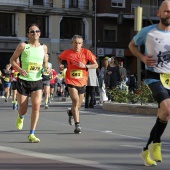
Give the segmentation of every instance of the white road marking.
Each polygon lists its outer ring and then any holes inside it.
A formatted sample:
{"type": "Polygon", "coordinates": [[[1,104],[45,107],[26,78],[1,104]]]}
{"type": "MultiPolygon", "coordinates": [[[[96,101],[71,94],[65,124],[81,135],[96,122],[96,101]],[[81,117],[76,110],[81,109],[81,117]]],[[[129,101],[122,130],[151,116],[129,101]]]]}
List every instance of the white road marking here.
{"type": "Polygon", "coordinates": [[[57,155],[42,153],[36,152],[25,150],[19,149],[8,147],[0,146],[0,150],[3,151],[7,152],[14,153],[27,156],[36,157],[46,159],[58,161],[68,163],[80,165],[89,167],[98,168],[105,170],[119,170],[117,169],[126,170],[130,169],[130,168],[113,165],[111,166],[102,164],[99,162],[87,160],[80,159],[68,157],[57,155]]]}

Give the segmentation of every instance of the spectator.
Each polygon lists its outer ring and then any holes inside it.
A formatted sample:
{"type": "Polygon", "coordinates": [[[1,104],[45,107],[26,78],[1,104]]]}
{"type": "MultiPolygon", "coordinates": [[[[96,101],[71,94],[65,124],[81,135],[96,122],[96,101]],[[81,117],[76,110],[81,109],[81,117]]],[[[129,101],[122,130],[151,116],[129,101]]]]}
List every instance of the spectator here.
{"type": "Polygon", "coordinates": [[[95,100],[95,87],[98,86],[98,80],[96,72],[96,69],[88,69],[88,83],[86,87],[85,103],[85,108],[90,108],[88,107],[93,108],[94,108],[95,100]],[[90,97],[90,102],[89,100],[90,97]]]}
{"type": "Polygon", "coordinates": [[[106,94],[106,75],[108,64],[108,58],[104,58],[102,61],[102,67],[99,72],[98,76],[99,88],[100,99],[99,103],[103,104],[101,103],[108,101],[108,98],[106,94]]]}

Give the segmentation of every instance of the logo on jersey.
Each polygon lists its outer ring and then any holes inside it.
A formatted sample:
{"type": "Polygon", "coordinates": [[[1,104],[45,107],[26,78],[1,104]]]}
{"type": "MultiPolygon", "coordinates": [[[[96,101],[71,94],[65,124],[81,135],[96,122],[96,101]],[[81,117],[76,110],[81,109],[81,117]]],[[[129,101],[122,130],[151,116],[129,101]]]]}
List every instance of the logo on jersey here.
{"type": "Polygon", "coordinates": [[[25,51],[26,55],[29,56],[30,55],[30,51],[25,51]]]}
{"type": "Polygon", "coordinates": [[[157,54],[158,59],[156,67],[160,67],[159,66],[163,67],[163,64],[168,64],[170,61],[170,51],[162,52],[160,50],[158,56],[157,54]]]}

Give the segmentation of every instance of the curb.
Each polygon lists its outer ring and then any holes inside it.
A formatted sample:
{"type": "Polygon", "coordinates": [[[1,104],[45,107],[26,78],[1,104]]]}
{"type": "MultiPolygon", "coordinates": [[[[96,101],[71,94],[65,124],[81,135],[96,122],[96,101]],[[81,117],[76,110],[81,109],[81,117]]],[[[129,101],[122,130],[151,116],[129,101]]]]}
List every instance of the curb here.
{"type": "Polygon", "coordinates": [[[123,103],[110,103],[104,102],[106,103],[103,103],[102,109],[108,111],[118,112],[122,113],[137,114],[144,114],[153,115],[157,115],[158,106],[156,104],[148,105],[131,104],[123,103]]]}

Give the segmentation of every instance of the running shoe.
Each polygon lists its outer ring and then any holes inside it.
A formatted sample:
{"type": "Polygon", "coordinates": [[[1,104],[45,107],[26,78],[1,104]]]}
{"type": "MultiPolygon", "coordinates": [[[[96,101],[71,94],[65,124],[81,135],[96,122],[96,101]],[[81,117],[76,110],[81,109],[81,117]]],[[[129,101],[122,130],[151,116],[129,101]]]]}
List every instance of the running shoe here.
{"type": "Polygon", "coordinates": [[[16,127],[18,130],[22,130],[23,126],[24,118],[21,119],[18,113],[18,116],[16,120],[16,127]]]}
{"type": "Polygon", "coordinates": [[[29,134],[28,139],[31,143],[39,143],[40,141],[40,139],[34,136],[36,135],[33,134],[29,134]]]}
{"type": "Polygon", "coordinates": [[[46,104],[45,103],[44,109],[48,109],[50,107],[46,104]]]}
{"type": "Polygon", "coordinates": [[[13,103],[13,110],[17,110],[17,107],[18,109],[17,103],[13,103]]]}
{"type": "Polygon", "coordinates": [[[68,117],[69,116],[68,122],[72,127],[74,124],[74,120],[73,115],[70,114],[71,109],[69,107],[67,110],[68,117]]]}
{"type": "Polygon", "coordinates": [[[149,145],[149,149],[152,159],[157,162],[162,162],[161,146],[161,143],[153,143],[149,145]]]}
{"type": "Polygon", "coordinates": [[[74,133],[79,134],[81,134],[81,129],[80,124],[76,124],[75,127],[74,133]]]}
{"type": "Polygon", "coordinates": [[[156,166],[157,165],[155,161],[150,158],[150,155],[149,150],[144,150],[146,151],[142,151],[140,154],[140,157],[143,159],[145,167],[146,166],[156,166]]]}
{"type": "Polygon", "coordinates": [[[51,98],[49,98],[48,103],[51,103],[51,98]]]}

